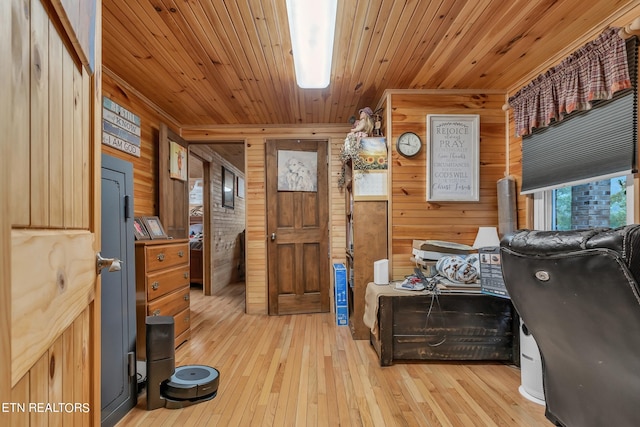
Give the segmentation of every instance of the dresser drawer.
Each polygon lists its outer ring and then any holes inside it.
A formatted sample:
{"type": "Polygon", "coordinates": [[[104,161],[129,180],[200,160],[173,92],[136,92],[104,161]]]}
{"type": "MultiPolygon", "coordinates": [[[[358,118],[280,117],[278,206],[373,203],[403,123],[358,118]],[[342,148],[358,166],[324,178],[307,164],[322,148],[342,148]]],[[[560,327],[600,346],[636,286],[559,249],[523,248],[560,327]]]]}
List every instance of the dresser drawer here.
{"type": "Polygon", "coordinates": [[[147,275],[145,279],[146,283],[147,296],[147,300],[150,301],[190,284],[189,278],[190,274],[189,267],[185,266],[180,266],[169,270],[164,270],[147,275]]]}
{"type": "Polygon", "coordinates": [[[147,315],[152,316],[162,315],[165,316],[172,316],[189,307],[190,289],[187,285],[186,287],[178,290],[149,302],[147,308],[147,315]]]}
{"type": "Polygon", "coordinates": [[[176,348],[178,348],[178,347],[189,339],[190,339],[190,329],[186,329],[182,334],[176,336],[175,339],[174,343],[176,348]]]}
{"type": "Polygon", "coordinates": [[[188,243],[150,246],[146,247],[146,258],[145,263],[147,272],[151,272],[179,265],[187,265],[189,261],[189,244],[188,243]]]}
{"type": "Polygon", "coordinates": [[[190,310],[191,309],[187,308],[174,316],[175,337],[177,337],[190,328],[190,310]]]}

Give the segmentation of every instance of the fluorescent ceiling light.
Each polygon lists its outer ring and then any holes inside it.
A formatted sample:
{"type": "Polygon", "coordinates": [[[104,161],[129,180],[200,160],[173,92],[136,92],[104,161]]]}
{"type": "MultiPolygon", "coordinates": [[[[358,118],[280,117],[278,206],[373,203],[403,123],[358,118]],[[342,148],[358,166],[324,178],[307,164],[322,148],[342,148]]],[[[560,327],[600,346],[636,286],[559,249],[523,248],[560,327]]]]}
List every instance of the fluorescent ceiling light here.
{"type": "Polygon", "coordinates": [[[286,0],[296,77],[298,86],[302,88],[324,88],[329,85],[334,42],[337,0],[286,0]]]}

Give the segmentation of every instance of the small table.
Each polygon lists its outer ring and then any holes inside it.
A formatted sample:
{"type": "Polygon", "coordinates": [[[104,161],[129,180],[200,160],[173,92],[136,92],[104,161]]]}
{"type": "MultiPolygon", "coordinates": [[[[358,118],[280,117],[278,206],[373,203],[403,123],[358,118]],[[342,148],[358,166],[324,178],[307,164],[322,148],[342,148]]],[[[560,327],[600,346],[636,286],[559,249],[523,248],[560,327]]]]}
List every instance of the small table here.
{"type": "Polygon", "coordinates": [[[519,350],[518,317],[509,299],[478,293],[440,293],[436,295],[430,292],[418,292],[395,290],[392,285],[382,286],[369,283],[367,288],[365,312],[365,323],[371,328],[370,341],[379,356],[381,366],[388,366],[399,360],[503,361],[519,365],[519,350]]]}

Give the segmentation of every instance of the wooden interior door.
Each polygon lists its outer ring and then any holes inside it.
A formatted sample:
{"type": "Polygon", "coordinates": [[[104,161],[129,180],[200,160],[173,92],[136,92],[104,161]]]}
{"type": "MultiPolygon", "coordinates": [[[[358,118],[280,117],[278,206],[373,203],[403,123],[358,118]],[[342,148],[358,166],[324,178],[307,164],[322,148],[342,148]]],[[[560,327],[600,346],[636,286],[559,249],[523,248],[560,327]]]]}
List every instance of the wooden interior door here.
{"type": "Polygon", "coordinates": [[[100,162],[101,116],[100,6],[94,2],[51,2],[11,0],[0,6],[1,46],[8,40],[9,66],[0,69],[0,80],[8,85],[3,91],[8,109],[0,109],[0,127],[4,133],[2,154],[0,208],[2,274],[0,285],[0,365],[0,401],[28,403],[78,402],[75,411],[42,411],[24,410],[4,411],[0,414],[0,425],[100,425],[100,282],[96,270],[96,254],[100,249],[100,162]],[[84,61],[78,62],[88,50],[78,51],[77,38],[90,29],[87,16],[95,16],[95,61],[92,75],[84,61]],[[79,6],[94,5],[96,15],[88,15],[79,6]],[[76,7],[76,13],[66,14],[63,7],[76,7]]]}
{"type": "MultiPolygon", "coordinates": [[[[187,163],[188,143],[177,134],[169,129],[164,123],[160,125],[159,141],[159,217],[166,233],[171,237],[176,238],[188,238],[189,228],[189,185],[188,174],[186,171],[188,167],[187,163]],[[184,153],[186,157],[181,160],[181,164],[185,168],[184,179],[172,178],[170,171],[172,151],[172,141],[185,149],[184,153]]],[[[173,155],[177,155],[174,151],[173,155]]]]}
{"type": "Polygon", "coordinates": [[[305,141],[275,140],[267,142],[266,153],[268,256],[269,313],[273,315],[329,311],[328,193],[327,141],[305,141]]]}
{"type": "MultiPolygon", "coordinates": [[[[0,185],[0,313],[11,313],[10,261],[11,225],[9,205],[10,193],[8,185],[0,185]]],[[[0,320],[0,402],[11,402],[11,355],[10,336],[11,320],[9,315],[1,315],[0,320]]],[[[14,94],[12,88],[12,81],[8,78],[12,73],[11,61],[6,60],[0,62],[0,76],[5,77],[0,80],[0,89],[5,95],[5,101],[0,106],[0,129],[9,129],[12,124],[13,104],[14,94]]],[[[0,51],[9,52],[12,46],[11,41],[12,31],[11,18],[11,11],[14,6],[13,2],[0,2],[0,51]]],[[[0,142],[0,182],[9,182],[11,176],[8,165],[11,151],[11,143],[6,136],[0,142]]],[[[0,416],[0,421],[7,426],[9,416],[0,416]]]]}

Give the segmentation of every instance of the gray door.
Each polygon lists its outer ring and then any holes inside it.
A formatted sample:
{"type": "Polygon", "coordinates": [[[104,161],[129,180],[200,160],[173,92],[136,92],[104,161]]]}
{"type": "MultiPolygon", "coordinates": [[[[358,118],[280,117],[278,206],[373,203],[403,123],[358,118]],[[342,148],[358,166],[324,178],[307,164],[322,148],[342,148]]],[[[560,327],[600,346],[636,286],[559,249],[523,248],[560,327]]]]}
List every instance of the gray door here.
{"type": "Polygon", "coordinates": [[[123,261],[120,271],[109,272],[106,268],[102,272],[101,345],[101,426],[112,426],[137,403],[137,383],[135,373],[135,351],[136,329],[135,306],[135,267],[133,221],[133,168],[131,163],[102,154],[102,226],[102,236],[101,253],[104,258],[117,258],[123,261]]]}

